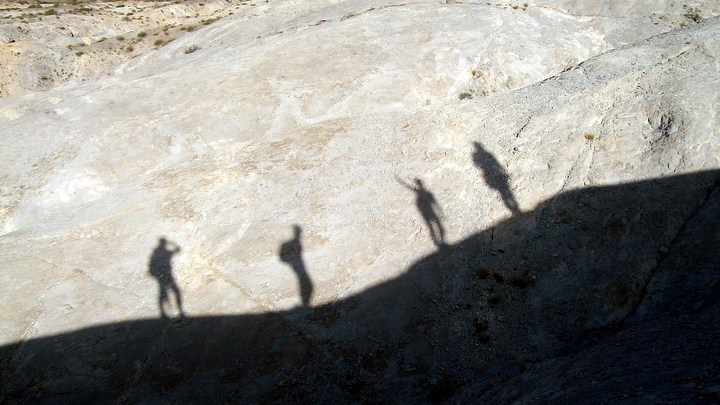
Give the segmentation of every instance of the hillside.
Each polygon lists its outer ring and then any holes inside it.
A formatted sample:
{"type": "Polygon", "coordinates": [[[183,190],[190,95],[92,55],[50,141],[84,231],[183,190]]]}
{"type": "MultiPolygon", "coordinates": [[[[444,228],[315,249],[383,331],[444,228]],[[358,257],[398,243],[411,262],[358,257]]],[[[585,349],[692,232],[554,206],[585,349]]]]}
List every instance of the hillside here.
{"type": "Polygon", "coordinates": [[[287,2],[94,2],[4,6],[1,16],[40,7],[20,34],[13,21],[0,27],[3,61],[0,106],[0,301],[7,314],[0,323],[3,399],[55,401],[221,400],[326,402],[349,401],[509,402],[718,401],[717,313],[718,257],[719,84],[720,6],[716,2],[542,1],[515,3],[336,1],[287,2]],[[32,85],[47,66],[65,68],[92,58],[93,67],[32,85]],[[79,56],[62,30],[90,40],[79,56]],[[118,52],[118,36],[136,39],[131,52],[118,52]],[[154,47],[151,39],[177,33],[176,40],[154,47]]]}

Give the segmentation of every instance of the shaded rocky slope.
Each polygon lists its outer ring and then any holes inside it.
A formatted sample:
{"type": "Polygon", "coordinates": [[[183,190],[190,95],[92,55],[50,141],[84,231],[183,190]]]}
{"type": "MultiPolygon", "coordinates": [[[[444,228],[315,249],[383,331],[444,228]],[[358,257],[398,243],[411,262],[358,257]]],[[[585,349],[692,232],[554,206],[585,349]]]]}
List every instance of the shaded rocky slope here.
{"type": "MultiPolygon", "coordinates": [[[[630,299],[639,303],[624,314],[624,320],[607,329],[589,330],[581,334],[589,340],[597,343],[530,369],[526,373],[487,391],[480,397],[481,401],[536,403],[547,403],[588,401],[598,403],[629,401],[691,403],[716,403],[720,398],[720,354],[716,343],[720,329],[715,321],[720,313],[717,303],[720,296],[720,231],[720,189],[717,183],[682,225],[670,244],[659,249],[657,265],[653,268],[648,282],[643,284],[640,294],[630,299]]],[[[476,390],[470,388],[463,396],[465,400],[475,399],[476,390]]],[[[608,297],[610,305],[616,306],[617,302],[616,289],[608,297]]],[[[622,250],[612,249],[613,253],[623,254],[622,250]]]]}
{"type": "Polygon", "coordinates": [[[254,315],[215,317],[191,317],[181,321],[139,320],[105,325],[2,347],[3,391],[7,400],[39,398],[43,401],[212,400],[331,402],[338,401],[441,401],[451,399],[498,402],[587,401],[595,403],[626,399],[649,401],[716,401],[720,351],[715,343],[720,329],[714,320],[720,311],[717,299],[720,274],[718,222],[720,217],[720,172],[716,170],[614,186],[583,189],[558,195],[531,212],[521,214],[417,261],[401,276],[343,300],[312,308],[254,315]],[[655,295],[654,308],[643,311],[643,320],[637,319],[637,312],[661,274],[696,280],[655,295]],[[526,229],[527,218],[535,218],[537,227],[526,229]],[[505,241],[499,249],[497,237],[505,241]]]}

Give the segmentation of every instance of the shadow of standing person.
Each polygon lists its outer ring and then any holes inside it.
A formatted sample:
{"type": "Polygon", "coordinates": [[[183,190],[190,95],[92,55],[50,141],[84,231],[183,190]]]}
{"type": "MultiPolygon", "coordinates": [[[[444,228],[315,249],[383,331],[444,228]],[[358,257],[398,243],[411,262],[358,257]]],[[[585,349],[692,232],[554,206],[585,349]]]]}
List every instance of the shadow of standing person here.
{"type": "Polygon", "coordinates": [[[180,252],[181,248],[176,244],[172,242],[168,242],[164,237],[161,237],[150,258],[149,265],[149,274],[157,280],[159,288],[159,294],[158,303],[161,313],[162,319],[170,319],[167,313],[165,307],[169,302],[169,296],[168,292],[170,291],[174,294],[177,307],[181,318],[186,317],[182,307],[182,299],[180,291],[174,279],[172,271],[172,256],[180,252]]]}
{"type": "Polygon", "coordinates": [[[402,185],[408,189],[416,193],[416,205],[428,227],[433,242],[439,247],[446,246],[445,237],[445,231],[437,211],[442,211],[433,194],[427,189],[419,178],[415,179],[415,186],[406,183],[396,175],[396,180],[402,185]]]}
{"type": "Polygon", "coordinates": [[[473,158],[475,164],[483,173],[484,180],[489,187],[496,190],[500,193],[502,199],[507,208],[515,215],[520,215],[521,213],[514,195],[511,190],[509,184],[509,180],[510,176],[492,154],[483,148],[482,144],[478,142],[474,142],[475,148],[475,152],[473,158]]]}
{"type": "Polygon", "coordinates": [[[297,223],[294,227],[294,238],[282,244],[279,253],[280,259],[288,264],[293,270],[298,278],[300,293],[303,305],[308,308],[313,291],[313,285],[306,270],[302,256],[302,245],[301,241],[302,229],[297,223]]]}

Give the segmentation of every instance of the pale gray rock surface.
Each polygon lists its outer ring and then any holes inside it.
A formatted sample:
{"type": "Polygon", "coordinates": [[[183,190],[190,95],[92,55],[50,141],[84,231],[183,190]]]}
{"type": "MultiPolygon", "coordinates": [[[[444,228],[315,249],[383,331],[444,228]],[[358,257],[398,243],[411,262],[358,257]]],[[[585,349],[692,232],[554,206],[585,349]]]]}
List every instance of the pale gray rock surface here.
{"type": "MultiPolygon", "coordinates": [[[[52,400],[69,388],[75,400],[212,398],[258,400],[366,400],[393,395],[409,400],[441,400],[497,394],[500,401],[561,399],[545,392],[519,389],[548,373],[564,373],[564,361],[620,356],[608,342],[635,333],[647,340],[647,324],[668,329],[663,313],[679,298],[696,291],[700,303],[709,303],[718,281],[716,259],[691,252],[718,252],[717,227],[696,225],[701,212],[712,224],[719,167],[720,19],[713,1],[693,3],[692,10],[674,2],[566,1],[501,4],[360,1],[259,4],[253,14],[237,13],[115,67],[112,75],[0,99],[0,223],[1,303],[7,315],[0,323],[5,390],[10,398],[22,398],[25,388],[52,400]],[[189,321],[170,323],[158,319],[158,284],[166,286],[173,316],[177,310],[170,280],[157,275],[169,263],[189,321]],[[35,373],[40,364],[58,364],[44,375],[35,373]],[[161,236],[173,243],[158,251],[161,236]]],[[[685,356],[713,371],[713,356],[699,356],[704,340],[717,338],[717,329],[701,329],[685,356]]],[[[687,395],[710,388],[699,376],[687,395]]],[[[718,308],[702,306],[703,316],[710,319],[718,308]]],[[[584,391],[573,391],[566,398],[581,398],[584,391]]],[[[698,376],[690,363],[685,377],[698,376]]],[[[677,390],[658,397],[676,399],[677,390]]]]}

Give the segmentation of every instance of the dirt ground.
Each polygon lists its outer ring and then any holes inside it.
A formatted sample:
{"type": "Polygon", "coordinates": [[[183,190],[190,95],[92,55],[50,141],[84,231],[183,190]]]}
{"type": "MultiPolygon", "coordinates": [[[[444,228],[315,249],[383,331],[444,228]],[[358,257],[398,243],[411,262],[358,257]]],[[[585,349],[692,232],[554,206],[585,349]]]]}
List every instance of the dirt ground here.
{"type": "Polygon", "coordinates": [[[151,50],[156,50],[201,27],[212,24],[226,16],[241,12],[252,14],[256,4],[247,0],[217,1],[204,1],[78,1],[0,2],[0,97],[46,89],[76,78],[87,80],[110,74],[119,65],[128,60],[139,57],[151,50]]]}

